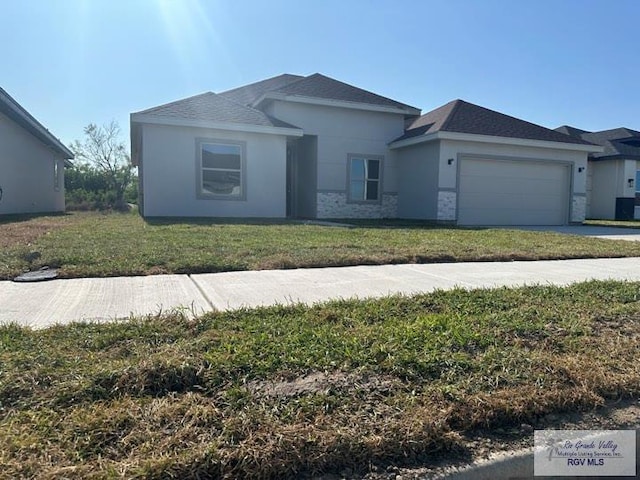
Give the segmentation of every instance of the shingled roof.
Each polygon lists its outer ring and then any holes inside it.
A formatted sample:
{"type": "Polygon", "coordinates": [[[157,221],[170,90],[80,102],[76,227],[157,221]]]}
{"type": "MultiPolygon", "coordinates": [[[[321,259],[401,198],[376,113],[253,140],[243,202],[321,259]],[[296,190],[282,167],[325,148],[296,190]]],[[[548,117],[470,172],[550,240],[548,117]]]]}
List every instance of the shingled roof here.
{"type": "Polygon", "coordinates": [[[155,107],[135,113],[134,115],[151,115],[159,117],[194,120],[199,121],[222,123],[233,123],[269,127],[292,128],[299,128],[267,115],[261,111],[235,102],[212,92],[206,92],[201,94],[155,107]]]}
{"type": "Polygon", "coordinates": [[[576,137],[580,137],[583,133],[590,133],[588,132],[571,126],[565,125],[562,126],[557,128],[554,130],[564,134],[576,137]]]}
{"type": "Polygon", "coordinates": [[[302,76],[289,74],[283,74],[278,76],[222,92],[219,95],[243,105],[251,105],[268,91],[272,91],[278,89],[298,80],[306,78],[302,76]]]}
{"type": "Polygon", "coordinates": [[[348,84],[323,75],[319,73],[314,74],[303,78],[274,90],[273,92],[287,95],[316,98],[381,106],[404,109],[411,109],[420,110],[414,107],[348,84]]]}
{"type": "Polygon", "coordinates": [[[394,142],[438,132],[450,132],[543,141],[587,145],[591,143],[580,138],[574,137],[507,115],[459,99],[448,103],[416,119],[401,137],[397,138],[394,142]]]}
{"type": "Polygon", "coordinates": [[[315,73],[306,77],[297,75],[285,74],[220,93],[221,96],[245,105],[253,105],[263,97],[270,94],[313,98],[403,109],[412,109],[419,112],[419,109],[328,77],[319,73],[315,73]]]}
{"type": "Polygon", "coordinates": [[[604,146],[604,151],[600,153],[591,153],[590,158],[601,160],[608,159],[624,158],[634,160],[640,160],[640,132],[627,128],[619,128],[595,132],[590,132],[563,125],[555,130],[562,132],[572,132],[568,134],[597,145],[604,146]]]}

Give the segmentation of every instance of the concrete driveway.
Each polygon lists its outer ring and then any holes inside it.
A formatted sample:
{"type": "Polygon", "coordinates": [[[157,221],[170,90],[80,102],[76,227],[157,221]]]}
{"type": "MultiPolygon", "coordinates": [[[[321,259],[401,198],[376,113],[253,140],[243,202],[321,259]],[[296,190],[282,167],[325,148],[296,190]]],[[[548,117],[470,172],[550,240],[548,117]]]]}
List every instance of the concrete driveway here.
{"type": "Polygon", "coordinates": [[[565,234],[585,236],[615,240],[640,241],[640,229],[611,227],[606,227],[583,225],[571,225],[567,226],[528,226],[506,227],[503,228],[534,231],[550,231],[565,234]]]}

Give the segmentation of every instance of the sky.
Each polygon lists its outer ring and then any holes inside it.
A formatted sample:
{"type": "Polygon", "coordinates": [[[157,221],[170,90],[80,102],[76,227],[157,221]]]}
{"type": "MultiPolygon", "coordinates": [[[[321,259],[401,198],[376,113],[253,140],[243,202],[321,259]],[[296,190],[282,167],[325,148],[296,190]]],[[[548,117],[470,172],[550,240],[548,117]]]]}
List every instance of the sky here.
{"type": "Polygon", "coordinates": [[[626,126],[640,131],[640,0],[143,0],[0,0],[0,86],[67,145],[83,136],[83,128],[90,123],[104,124],[116,119],[122,130],[122,139],[128,143],[130,113],[208,91],[218,92],[284,73],[305,75],[320,73],[428,111],[457,98],[551,128],[566,124],[592,131],[626,126]]]}

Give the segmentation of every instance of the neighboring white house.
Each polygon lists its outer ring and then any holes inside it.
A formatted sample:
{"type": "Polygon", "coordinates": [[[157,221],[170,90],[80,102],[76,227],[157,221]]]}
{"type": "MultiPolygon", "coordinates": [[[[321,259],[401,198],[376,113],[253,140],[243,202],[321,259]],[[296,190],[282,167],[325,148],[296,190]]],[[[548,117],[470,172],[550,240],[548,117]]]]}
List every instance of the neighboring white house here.
{"type": "Polygon", "coordinates": [[[627,128],[623,128],[594,132],[590,132],[567,126],[562,126],[555,130],[603,147],[603,151],[594,153],[589,156],[587,186],[587,218],[624,220],[635,219],[640,219],[640,132],[627,128]]]}
{"type": "Polygon", "coordinates": [[[45,212],[60,212],[65,210],[64,189],[64,167],[72,165],[69,161],[74,156],[66,147],[0,87],[0,214],[40,213],[45,212]]]}
{"type": "Polygon", "coordinates": [[[131,114],[132,160],[139,170],[141,212],[145,216],[274,217],[333,218],[413,218],[471,225],[563,224],[584,221],[586,205],[586,170],[588,154],[603,148],[579,139],[459,100],[450,103],[420,117],[419,109],[318,74],[307,76],[283,75],[218,94],[210,92],[131,114]]]}

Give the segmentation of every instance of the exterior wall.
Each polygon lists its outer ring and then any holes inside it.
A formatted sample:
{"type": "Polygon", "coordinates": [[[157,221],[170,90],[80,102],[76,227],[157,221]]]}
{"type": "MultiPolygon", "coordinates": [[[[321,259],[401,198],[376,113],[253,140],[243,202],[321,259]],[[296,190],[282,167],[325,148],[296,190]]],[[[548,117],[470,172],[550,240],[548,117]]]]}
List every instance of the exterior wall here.
{"type": "Polygon", "coordinates": [[[592,188],[590,202],[590,206],[588,214],[589,218],[602,219],[615,219],[616,198],[635,198],[635,179],[637,166],[637,162],[633,160],[601,160],[599,161],[589,161],[589,167],[592,177],[592,188]],[[628,183],[631,178],[634,182],[628,183]]]}
{"type": "MultiPolygon", "coordinates": [[[[438,189],[439,167],[439,141],[414,145],[397,150],[399,187],[398,188],[398,218],[435,220],[446,215],[438,213],[440,206],[445,209],[445,195],[439,195],[438,189]],[[443,197],[442,201],[439,197],[443,197]]],[[[453,214],[455,220],[455,204],[453,214]]]]}
{"type": "MultiPolygon", "coordinates": [[[[636,204],[634,214],[634,219],[640,219],[640,207],[638,204],[638,200],[636,200],[636,204]]],[[[637,179],[637,173],[636,175],[636,181],[635,185],[636,191],[640,191],[640,183],[637,179]]],[[[636,163],[636,172],[640,171],[640,160],[634,163],[636,163]]]]}
{"type": "Polygon", "coordinates": [[[617,169],[614,161],[609,162],[603,161],[593,161],[589,163],[589,167],[592,171],[592,193],[589,214],[591,218],[604,219],[614,219],[615,215],[615,199],[617,187],[617,169]]]}
{"type": "Polygon", "coordinates": [[[437,215],[436,220],[444,222],[449,222],[456,221],[457,217],[457,192],[442,190],[438,192],[437,203],[437,215]]]}
{"type": "Polygon", "coordinates": [[[144,216],[191,216],[214,217],[270,217],[277,218],[286,216],[286,140],[285,136],[183,127],[144,124],[142,136],[142,154],[144,194],[144,216]],[[246,194],[244,199],[222,199],[198,198],[197,139],[224,140],[246,142],[245,179],[246,194]]]}
{"type": "Polygon", "coordinates": [[[36,213],[47,212],[59,212],[65,210],[64,191],[64,160],[28,132],[4,115],[0,113],[0,186],[2,193],[0,200],[0,214],[36,213]],[[58,167],[58,188],[55,187],[54,176],[54,162],[58,167]]]}
{"type": "Polygon", "coordinates": [[[587,209],[587,204],[586,197],[580,196],[573,196],[572,204],[571,209],[571,216],[570,221],[576,223],[580,223],[584,221],[586,217],[587,209]]]}
{"type": "Polygon", "coordinates": [[[586,205],[586,181],[587,153],[574,151],[549,148],[514,145],[507,145],[464,141],[440,140],[440,148],[438,178],[438,189],[439,210],[438,220],[447,221],[451,220],[450,216],[452,200],[451,195],[443,192],[458,192],[458,173],[460,160],[465,154],[477,156],[498,157],[512,159],[518,158],[565,162],[571,164],[572,168],[571,189],[569,202],[571,206],[569,220],[573,222],[583,222],[586,205]]]}
{"type": "Polygon", "coordinates": [[[615,219],[615,202],[617,187],[617,174],[616,161],[589,161],[589,167],[592,177],[592,191],[590,203],[589,217],[597,219],[615,219]]]}
{"type": "Polygon", "coordinates": [[[317,218],[384,217],[395,211],[390,198],[396,196],[398,191],[398,167],[395,152],[388,150],[387,143],[404,133],[404,116],[400,114],[364,111],[352,109],[279,101],[274,101],[266,109],[266,113],[303,129],[305,134],[317,136],[317,218]],[[349,154],[375,155],[383,157],[381,186],[382,198],[378,203],[352,204],[347,201],[347,167],[349,154]],[[336,194],[341,194],[344,198],[336,202],[336,194]]]}
{"type": "Polygon", "coordinates": [[[635,182],[637,166],[637,162],[634,160],[621,160],[619,165],[620,173],[619,172],[621,178],[616,193],[617,197],[628,198],[635,198],[635,182]]]}
{"type": "Polygon", "coordinates": [[[398,198],[397,194],[384,193],[380,204],[348,203],[346,192],[317,192],[317,218],[396,218],[398,215],[398,198]]]}

